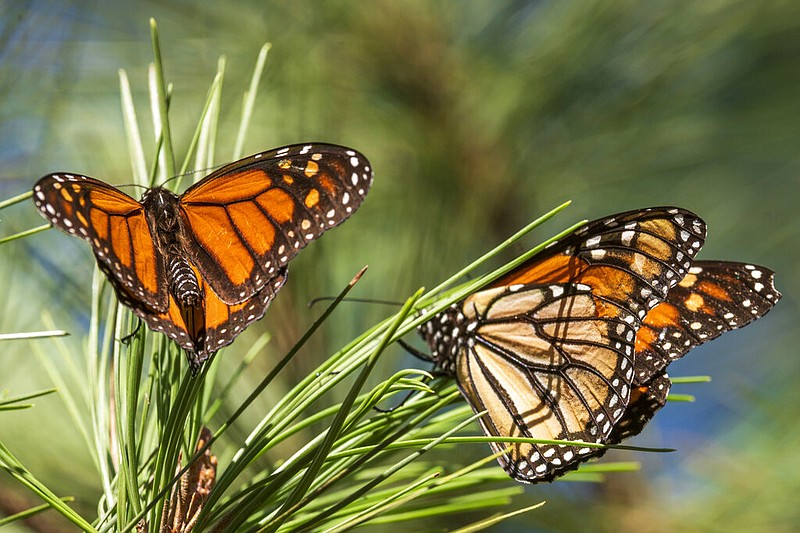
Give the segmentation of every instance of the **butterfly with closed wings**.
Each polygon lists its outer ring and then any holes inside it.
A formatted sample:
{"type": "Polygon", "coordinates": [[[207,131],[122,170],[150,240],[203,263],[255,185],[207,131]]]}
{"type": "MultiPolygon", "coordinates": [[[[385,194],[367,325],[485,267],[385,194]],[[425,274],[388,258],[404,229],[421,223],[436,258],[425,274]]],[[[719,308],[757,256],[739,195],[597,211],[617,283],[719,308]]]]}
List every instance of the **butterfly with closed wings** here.
{"type": "MultiPolygon", "coordinates": [[[[761,267],[736,263],[693,260],[705,240],[706,226],[698,216],[681,208],[661,207],[626,212],[590,222],[494,282],[422,324],[419,331],[429,346],[437,369],[454,377],[463,395],[476,413],[487,411],[479,420],[486,435],[611,444],[638,433],[666,400],[671,383],[665,372],[667,365],[698,345],[764,315],[781,297],[772,284],[773,272],[761,267]]],[[[496,442],[491,445],[509,476],[524,483],[547,482],[577,467],[583,461],[604,454],[604,448],[569,445],[496,442]]]]}
{"type": "Polygon", "coordinates": [[[35,206],[53,226],[90,242],[98,265],[112,284],[120,302],[131,308],[151,329],[165,333],[185,350],[193,373],[219,349],[231,343],[249,324],[261,318],[287,277],[287,263],[304,246],[330,228],[342,223],[360,206],[373,180],[370,162],[354,149],[328,144],[308,143],[288,146],[260,153],[224,166],[193,185],[179,196],[162,187],[148,189],[139,202],[111,185],[89,177],[70,173],[54,173],[41,178],[33,188],[35,206]]]}

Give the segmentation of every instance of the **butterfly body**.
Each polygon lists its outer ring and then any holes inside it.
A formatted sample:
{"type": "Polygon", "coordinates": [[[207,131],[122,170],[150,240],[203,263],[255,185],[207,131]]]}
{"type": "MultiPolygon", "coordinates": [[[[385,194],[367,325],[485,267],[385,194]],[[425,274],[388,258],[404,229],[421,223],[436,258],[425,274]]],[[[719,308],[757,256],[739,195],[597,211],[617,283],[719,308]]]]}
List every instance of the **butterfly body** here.
{"type": "Polygon", "coordinates": [[[179,196],[163,187],[149,188],[139,201],[101,180],[70,173],[58,173],[45,176],[34,186],[34,202],[41,214],[57,228],[90,242],[100,270],[105,273],[122,303],[128,306],[154,330],[164,332],[185,349],[193,370],[241,333],[246,326],[260,318],[286,279],[288,262],[302,248],[326,230],[341,223],[357,209],[372,183],[372,169],[364,156],[346,147],[323,144],[300,144],[260,153],[219,168],[179,196]]]}
{"type": "MultiPolygon", "coordinates": [[[[461,392],[476,413],[484,413],[479,421],[486,435],[612,444],[639,433],[657,410],[664,406],[671,383],[665,371],[668,364],[698,345],[767,313],[780,297],[773,284],[773,273],[766,268],[738,263],[694,260],[705,239],[705,223],[693,213],[679,208],[663,207],[621,213],[590,222],[508,273],[423,323],[419,328],[438,370],[455,378],[461,392]]],[[[602,455],[605,449],[576,445],[499,442],[491,444],[501,465],[512,478],[525,483],[547,482],[578,466],[582,461],[602,455]]]]}
{"type": "MultiPolygon", "coordinates": [[[[181,309],[198,306],[202,298],[200,285],[188,258],[192,245],[186,230],[186,223],[180,209],[179,197],[161,186],[146,192],[142,197],[141,202],[155,248],[157,268],[166,273],[170,293],[181,309]]],[[[153,311],[165,311],[165,307],[153,311]]]]}

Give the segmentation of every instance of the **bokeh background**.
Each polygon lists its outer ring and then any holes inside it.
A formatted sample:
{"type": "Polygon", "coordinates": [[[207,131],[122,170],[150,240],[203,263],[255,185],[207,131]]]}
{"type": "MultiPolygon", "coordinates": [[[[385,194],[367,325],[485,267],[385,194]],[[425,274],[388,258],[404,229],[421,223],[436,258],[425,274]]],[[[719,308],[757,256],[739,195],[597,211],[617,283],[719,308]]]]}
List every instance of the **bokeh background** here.
{"type": "MultiPolygon", "coordinates": [[[[223,109],[217,162],[229,160],[242,98],[260,46],[273,43],[246,149],[249,153],[289,143],[318,140],[351,145],[369,156],[375,169],[375,186],[357,216],[295,258],[290,279],[264,320],[241,337],[271,331],[270,353],[282,354],[317,315],[304,307],[309,298],[336,293],[363,264],[371,266],[355,295],[400,300],[420,286],[432,286],[551,207],[570,199],[573,206],[527,239],[531,246],[580,219],[646,206],[675,204],[698,212],[709,224],[709,237],[701,257],[755,262],[773,268],[784,300],[766,318],[700,348],[671,367],[670,375],[712,375],[711,384],[677,386],[673,391],[696,395],[696,404],[670,403],[633,444],[678,448],[672,454],[609,453],[610,458],[643,462],[641,472],[613,474],[602,484],[559,483],[528,488],[519,505],[547,499],[545,507],[497,527],[495,531],[792,531],[800,521],[800,401],[798,244],[800,184],[800,3],[744,0],[639,2],[631,0],[455,2],[400,0],[309,2],[235,1],[0,1],[0,200],[27,191],[42,174],[69,169],[116,183],[132,182],[120,109],[117,69],[124,68],[131,79],[142,130],[149,134],[145,68],[152,59],[148,17],[159,22],[167,78],[174,83],[173,136],[179,155],[188,143],[221,54],[227,57],[223,109]]],[[[54,231],[0,246],[0,333],[47,329],[46,316],[71,333],[66,346],[81,351],[85,341],[93,261],[87,246],[54,231]]],[[[56,395],[38,401],[35,410],[0,414],[0,439],[58,493],[77,496],[76,507],[91,516],[99,485],[83,443],[56,395]]],[[[288,382],[387,313],[379,306],[353,305],[338,314],[296,365],[283,376],[288,382]]],[[[52,385],[28,343],[16,341],[0,344],[0,390],[14,396],[52,385]]],[[[29,201],[0,212],[0,237],[42,224],[29,201]]],[[[36,501],[6,478],[0,476],[0,514],[36,501]]],[[[399,348],[386,354],[388,370],[408,363],[399,348]]],[[[257,359],[251,384],[270,366],[268,356],[257,359]]],[[[432,530],[453,527],[457,520],[419,524],[432,530]]],[[[278,386],[259,401],[268,407],[280,393],[278,386]]],[[[43,351],[56,360],[64,356],[47,343],[43,351]]],[[[240,339],[227,353],[232,355],[248,343],[240,339]]],[[[41,530],[58,531],[58,519],[41,530]]]]}

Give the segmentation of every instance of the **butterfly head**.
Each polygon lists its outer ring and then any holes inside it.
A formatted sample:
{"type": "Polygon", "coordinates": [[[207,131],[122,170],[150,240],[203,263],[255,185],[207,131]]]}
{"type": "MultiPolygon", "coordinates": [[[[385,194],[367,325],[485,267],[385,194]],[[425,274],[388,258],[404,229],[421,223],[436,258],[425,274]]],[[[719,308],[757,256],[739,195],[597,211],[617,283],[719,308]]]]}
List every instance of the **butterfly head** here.
{"type": "Polygon", "coordinates": [[[174,235],[179,229],[181,218],[179,211],[180,210],[179,197],[170,191],[162,187],[158,187],[150,189],[143,195],[141,200],[151,231],[155,235],[174,235]]]}

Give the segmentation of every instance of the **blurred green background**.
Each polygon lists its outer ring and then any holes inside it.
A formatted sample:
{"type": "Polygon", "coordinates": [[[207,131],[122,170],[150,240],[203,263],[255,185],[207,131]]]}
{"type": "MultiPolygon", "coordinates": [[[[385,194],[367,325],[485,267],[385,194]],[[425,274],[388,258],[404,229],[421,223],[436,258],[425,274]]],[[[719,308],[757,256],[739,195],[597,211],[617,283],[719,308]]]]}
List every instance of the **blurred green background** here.
{"type": "MultiPolygon", "coordinates": [[[[247,154],[289,143],[319,140],[349,145],[368,155],[375,169],[375,185],[358,215],[295,258],[289,281],[266,316],[227,351],[232,360],[260,331],[274,334],[269,353],[282,354],[319,313],[304,308],[309,298],[336,293],[363,264],[371,268],[354,295],[401,300],[422,284],[429,288],[546,210],[570,198],[574,205],[527,239],[531,246],[578,220],[646,206],[672,204],[695,210],[709,224],[709,237],[701,257],[755,262],[773,268],[784,300],[765,319],[702,347],[671,367],[670,375],[711,374],[712,383],[672,389],[697,396],[696,404],[669,404],[633,444],[678,448],[675,454],[609,453],[614,459],[643,461],[641,472],[610,475],[604,485],[565,483],[529,487],[519,505],[547,499],[547,506],[494,529],[498,531],[794,531],[800,521],[800,392],[797,216],[800,180],[800,4],[792,1],[558,1],[430,2],[403,0],[309,2],[95,1],[0,1],[0,200],[27,191],[42,174],[70,169],[115,183],[132,182],[120,109],[117,68],[124,68],[130,77],[144,135],[152,137],[147,106],[146,69],[152,58],[148,17],[158,19],[167,78],[174,83],[173,140],[182,158],[221,54],[227,57],[223,108],[217,162],[229,161],[243,93],[261,44],[273,43],[246,149],[247,154]]],[[[52,231],[0,247],[0,333],[48,329],[43,313],[72,334],[66,345],[80,351],[85,341],[93,261],[87,245],[52,231]]],[[[97,479],[81,440],[56,396],[38,400],[35,411],[0,413],[0,439],[59,494],[75,494],[78,508],[91,516],[98,493],[97,479]]],[[[354,304],[339,312],[284,379],[290,381],[387,313],[385,308],[354,304]]],[[[15,340],[0,345],[0,390],[16,395],[52,385],[28,344],[15,340]]],[[[0,237],[43,223],[28,201],[1,212],[0,237]]],[[[0,515],[38,501],[0,476],[0,515]]],[[[385,355],[389,370],[410,362],[398,348],[385,355]]],[[[271,365],[268,357],[258,357],[251,384],[271,365]]],[[[450,518],[419,526],[443,530],[460,522],[450,518]]],[[[267,407],[281,394],[276,386],[260,400],[267,407]]],[[[40,341],[51,358],[62,358],[50,341],[40,341]]],[[[56,532],[63,521],[43,521],[43,530],[56,532]]]]}

